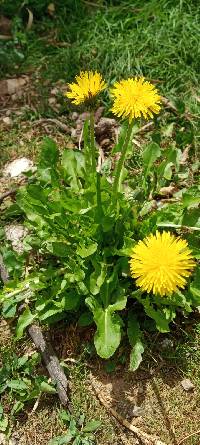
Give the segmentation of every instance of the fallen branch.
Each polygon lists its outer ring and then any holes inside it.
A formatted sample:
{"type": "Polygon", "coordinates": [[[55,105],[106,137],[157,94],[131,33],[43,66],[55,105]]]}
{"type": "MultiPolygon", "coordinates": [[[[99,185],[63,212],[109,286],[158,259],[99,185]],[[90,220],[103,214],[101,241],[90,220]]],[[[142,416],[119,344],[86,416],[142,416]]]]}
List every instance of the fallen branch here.
{"type": "Polygon", "coordinates": [[[163,442],[156,437],[155,437],[144,432],[139,428],[133,425],[125,419],[111,407],[110,407],[109,403],[105,400],[98,388],[97,388],[95,380],[92,374],[90,372],[90,378],[91,384],[95,392],[101,403],[112,416],[123,426],[130,430],[131,432],[135,433],[137,437],[141,440],[142,440],[145,445],[165,445],[167,444],[163,442]]]}
{"type": "Polygon", "coordinates": [[[69,408],[68,387],[68,382],[66,376],[52,347],[51,343],[44,338],[41,328],[37,324],[32,324],[28,329],[29,334],[31,337],[36,347],[41,354],[47,369],[52,380],[56,382],[57,389],[60,400],[63,405],[69,408]]]}
{"type": "MultiPolygon", "coordinates": [[[[56,383],[58,395],[60,400],[61,404],[67,407],[71,413],[72,410],[68,395],[68,381],[50,342],[45,338],[39,325],[33,324],[28,327],[28,332],[34,343],[36,347],[41,354],[44,363],[48,371],[52,381],[56,383]]],[[[6,283],[9,278],[7,271],[3,262],[2,256],[0,254],[0,275],[3,282],[6,283]]]]}

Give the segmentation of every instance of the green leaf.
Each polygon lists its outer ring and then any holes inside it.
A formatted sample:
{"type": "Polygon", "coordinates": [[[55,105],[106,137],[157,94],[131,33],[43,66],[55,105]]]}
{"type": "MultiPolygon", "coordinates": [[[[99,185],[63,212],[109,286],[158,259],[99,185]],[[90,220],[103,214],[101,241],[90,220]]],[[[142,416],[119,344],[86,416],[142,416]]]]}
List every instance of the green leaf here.
{"type": "Polygon", "coordinates": [[[40,385],[41,390],[42,392],[52,394],[56,394],[57,392],[54,386],[44,381],[42,381],[40,385]]]}
{"type": "Polygon", "coordinates": [[[66,445],[70,443],[73,437],[70,432],[70,431],[65,435],[64,435],[56,437],[51,440],[50,439],[49,445],[66,445]]]}
{"type": "Polygon", "coordinates": [[[165,167],[163,175],[165,179],[170,180],[172,176],[172,171],[173,163],[171,162],[169,162],[165,167]]]}
{"type": "Polygon", "coordinates": [[[90,326],[93,322],[93,317],[91,313],[92,312],[86,311],[84,312],[83,312],[79,318],[78,323],[79,326],[83,327],[90,326]]]}
{"type": "Polygon", "coordinates": [[[93,243],[87,246],[79,246],[77,249],[77,254],[83,258],[85,258],[91,255],[96,252],[98,246],[97,243],[93,243]]]}
{"type": "Polygon", "coordinates": [[[58,242],[52,242],[51,245],[51,250],[52,254],[58,257],[68,257],[69,255],[69,243],[68,243],[64,241],[60,242],[56,241],[58,242]]]}
{"type": "Polygon", "coordinates": [[[43,140],[40,157],[39,162],[39,167],[43,167],[42,168],[47,167],[54,168],[59,158],[59,152],[57,148],[56,143],[51,139],[47,137],[43,139],[43,140]]]}
{"type": "Polygon", "coordinates": [[[13,406],[11,411],[11,415],[13,415],[19,413],[21,410],[22,412],[23,406],[24,408],[24,403],[18,400],[18,401],[15,402],[13,406]]]}
{"type": "Polygon", "coordinates": [[[142,360],[142,355],[144,351],[144,347],[142,341],[139,339],[138,339],[135,344],[131,352],[130,357],[130,370],[133,371],[137,370],[142,360]]]}
{"type": "Polygon", "coordinates": [[[60,409],[59,416],[63,423],[67,424],[68,425],[71,419],[71,417],[70,413],[65,410],[62,409],[61,411],[60,409]]]}
{"type": "Polygon", "coordinates": [[[140,327],[138,322],[136,318],[133,313],[129,313],[127,334],[128,332],[129,341],[132,347],[132,350],[130,356],[130,369],[131,371],[135,371],[139,366],[142,360],[142,355],[144,351],[144,347],[141,340],[142,332],[140,331],[140,327]]]}
{"type": "Polygon", "coordinates": [[[83,429],[83,432],[93,432],[97,430],[101,426],[102,422],[99,420],[93,420],[89,422],[88,422],[83,429]]]}
{"type": "Polygon", "coordinates": [[[162,132],[163,136],[168,137],[172,137],[175,124],[175,122],[171,122],[171,123],[166,125],[163,129],[162,132]]]}
{"type": "Polygon", "coordinates": [[[27,391],[28,390],[28,386],[27,385],[23,380],[18,380],[20,379],[16,380],[12,379],[13,380],[7,381],[7,386],[11,389],[15,391],[25,391],[23,390],[27,391]]]}
{"type": "Polygon", "coordinates": [[[99,293],[100,289],[104,282],[106,277],[106,264],[102,262],[94,260],[92,262],[95,269],[94,272],[91,273],[90,278],[90,291],[93,295],[97,295],[99,293]]]}
{"type": "Polygon", "coordinates": [[[192,303],[195,307],[199,307],[200,305],[200,267],[198,266],[197,265],[195,272],[193,280],[190,285],[189,291],[192,296],[192,303]]]}
{"type": "Polygon", "coordinates": [[[0,404],[0,420],[3,416],[3,407],[1,403],[0,404]]]}
{"type": "Polygon", "coordinates": [[[125,139],[128,126],[128,121],[124,121],[121,126],[120,134],[119,135],[119,139],[117,143],[118,144],[115,144],[112,150],[111,155],[114,155],[116,153],[121,152],[123,144],[125,139]]]}
{"type": "Polygon", "coordinates": [[[199,205],[200,203],[200,191],[198,190],[193,189],[191,190],[186,191],[188,192],[183,193],[183,207],[187,208],[199,205]]]}
{"type": "Polygon", "coordinates": [[[200,212],[198,208],[192,208],[188,209],[185,209],[183,216],[182,225],[189,227],[193,227],[198,228],[200,229],[200,212]]]}
{"type": "Polygon", "coordinates": [[[5,415],[1,417],[0,420],[0,431],[5,432],[8,426],[8,417],[5,415]]]}
{"type": "Polygon", "coordinates": [[[146,148],[143,153],[144,171],[145,177],[150,172],[151,168],[156,160],[161,157],[161,152],[160,148],[158,144],[154,142],[152,142],[146,146],[146,148]]]}
{"type": "Polygon", "coordinates": [[[130,257],[131,254],[134,246],[135,246],[136,242],[136,241],[128,237],[124,237],[124,243],[122,248],[116,251],[116,255],[117,254],[120,256],[130,257]]]}
{"type": "Polygon", "coordinates": [[[93,296],[86,299],[86,303],[92,312],[94,317],[94,320],[97,326],[97,329],[94,340],[95,345],[98,355],[102,358],[108,358],[114,354],[119,345],[121,338],[121,331],[122,321],[119,315],[115,314],[115,310],[121,310],[125,308],[127,300],[127,298],[123,296],[116,303],[109,305],[104,309],[93,296]]]}
{"type": "Polygon", "coordinates": [[[38,314],[39,319],[42,321],[44,321],[53,316],[56,314],[60,313],[62,312],[62,308],[56,307],[52,305],[50,308],[46,307],[43,312],[43,313],[38,314]]]}
{"type": "Polygon", "coordinates": [[[28,326],[32,323],[36,316],[37,315],[33,315],[30,310],[28,306],[23,313],[20,316],[18,320],[16,331],[16,335],[17,339],[19,339],[23,336],[25,328],[28,326]]]}
{"type": "Polygon", "coordinates": [[[27,362],[29,358],[28,359],[28,354],[24,354],[23,356],[18,358],[17,363],[17,369],[23,368],[24,366],[27,362]]]}
{"type": "Polygon", "coordinates": [[[153,305],[149,302],[149,297],[145,298],[141,298],[140,295],[136,295],[136,298],[143,304],[146,314],[156,322],[156,326],[159,331],[163,333],[168,332],[170,331],[169,324],[175,317],[176,315],[175,307],[168,306],[170,307],[164,306],[165,307],[155,309],[153,305]]]}
{"type": "Polygon", "coordinates": [[[16,312],[17,305],[12,302],[6,302],[3,304],[2,311],[2,316],[5,318],[13,318],[15,316],[16,312]]]}
{"type": "Polygon", "coordinates": [[[76,437],[74,440],[72,445],[82,445],[82,439],[80,434],[77,436],[76,437]]]}
{"type": "Polygon", "coordinates": [[[66,180],[68,180],[72,188],[77,191],[81,188],[81,183],[79,178],[84,178],[85,174],[85,164],[84,157],[83,153],[77,150],[70,150],[68,149],[63,152],[61,163],[62,164],[65,175],[66,180]]]}

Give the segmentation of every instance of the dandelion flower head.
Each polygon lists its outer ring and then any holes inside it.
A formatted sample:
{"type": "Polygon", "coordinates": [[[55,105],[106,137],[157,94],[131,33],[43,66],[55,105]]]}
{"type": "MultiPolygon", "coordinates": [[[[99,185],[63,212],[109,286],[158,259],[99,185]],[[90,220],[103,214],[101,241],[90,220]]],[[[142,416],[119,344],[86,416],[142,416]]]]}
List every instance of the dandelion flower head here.
{"type": "Polygon", "coordinates": [[[158,114],[160,110],[161,97],[158,93],[157,89],[149,82],[145,81],[144,77],[138,78],[134,78],[136,79],[130,78],[116,82],[111,90],[111,96],[113,97],[114,101],[112,108],[113,113],[117,116],[124,118],[128,118],[130,123],[134,118],[144,117],[145,119],[152,118],[154,113],[158,114]]]}
{"type": "Polygon", "coordinates": [[[89,72],[85,71],[86,72],[80,72],[80,75],[75,77],[76,82],[68,84],[70,91],[65,93],[65,97],[66,96],[71,99],[74,104],[79,105],[87,101],[93,100],[101,91],[105,89],[106,84],[102,77],[98,72],[94,72],[90,71],[89,72]]]}
{"type": "Polygon", "coordinates": [[[137,286],[148,293],[151,292],[156,295],[165,296],[169,296],[180,288],[184,288],[186,284],[186,278],[190,276],[195,265],[191,251],[188,246],[187,241],[176,237],[168,232],[161,233],[157,231],[155,235],[151,234],[142,241],[140,241],[133,249],[130,262],[130,268],[132,277],[136,279],[137,286]]]}

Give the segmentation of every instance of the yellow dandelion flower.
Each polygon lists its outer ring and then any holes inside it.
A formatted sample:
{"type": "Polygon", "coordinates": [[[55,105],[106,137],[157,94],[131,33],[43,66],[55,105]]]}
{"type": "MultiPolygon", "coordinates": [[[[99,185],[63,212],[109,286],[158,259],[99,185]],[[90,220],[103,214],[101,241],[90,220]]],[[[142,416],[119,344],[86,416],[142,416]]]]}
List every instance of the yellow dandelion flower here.
{"type": "Polygon", "coordinates": [[[168,232],[159,233],[157,230],[156,235],[151,234],[142,241],[140,241],[133,249],[130,262],[131,277],[136,278],[136,285],[148,293],[152,291],[154,294],[158,294],[162,296],[167,295],[169,296],[180,288],[184,288],[186,284],[186,279],[191,273],[195,265],[191,251],[188,246],[187,241],[176,237],[168,232]]]}
{"type": "Polygon", "coordinates": [[[158,93],[157,89],[149,82],[144,80],[144,76],[140,78],[129,78],[126,80],[121,80],[120,82],[116,82],[111,90],[111,95],[114,99],[112,110],[115,115],[124,118],[128,118],[130,123],[134,118],[138,118],[142,116],[146,119],[153,117],[153,113],[159,113],[160,109],[161,98],[158,93]]]}
{"type": "Polygon", "coordinates": [[[75,77],[76,81],[76,82],[69,84],[68,85],[71,91],[65,93],[65,97],[66,96],[71,99],[74,104],[79,105],[84,102],[93,100],[101,91],[105,89],[106,85],[106,84],[102,77],[98,72],[94,72],[90,71],[89,72],[85,71],[87,72],[81,72],[80,75],[75,77]]]}

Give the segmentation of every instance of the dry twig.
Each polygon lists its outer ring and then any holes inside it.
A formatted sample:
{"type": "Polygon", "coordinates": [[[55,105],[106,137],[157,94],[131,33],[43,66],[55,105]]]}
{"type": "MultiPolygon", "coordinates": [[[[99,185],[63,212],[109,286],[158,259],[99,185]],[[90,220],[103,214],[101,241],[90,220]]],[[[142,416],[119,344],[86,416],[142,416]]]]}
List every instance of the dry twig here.
{"type": "Polygon", "coordinates": [[[58,394],[60,399],[61,403],[69,408],[68,387],[68,382],[66,376],[52,347],[51,343],[44,338],[41,328],[37,324],[32,324],[28,329],[29,334],[31,337],[36,347],[42,355],[42,358],[50,375],[52,380],[56,382],[58,394]]]}
{"type": "Polygon", "coordinates": [[[59,128],[65,132],[68,133],[70,133],[70,129],[67,125],[55,118],[42,118],[38,120],[33,122],[32,125],[36,126],[37,125],[41,125],[51,123],[49,124],[54,124],[59,128]]]}
{"type": "Polygon", "coordinates": [[[125,419],[111,407],[110,406],[104,398],[98,388],[97,388],[95,380],[92,374],[90,372],[90,378],[91,384],[95,392],[101,403],[106,409],[110,413],[111,413],[114,418],[123,426],[130,430],[131,432],[135,433],[137,437],[141,440],[142,440],[145,445],[166,445],[166,444],[157,438],[144,432],[139,428],[133,425],[125,419]]]}
{"type": "Polygon", "coordinates": [[[178,445],[182,444],[185,440],[195,435],[196,435],[200,434],[200,430],[197,431],[192,433],[186,436],[182,439],[180,439],[182,440],[178,442],[178,445]]]}
{"type": "MultiPolygon", "coordinates": [[[[57,390],[60,401],[62,405],[66,406],[71,413],[72,410],[68,395],[68,381],[50,342],[45,338],[39,325],[32,324],[27,329],[36,347],[39,351],[45,364],[51,378],[55,382],[57,386],[57,390]]],[[[0,255],[0,275],[4,283],[8,282],[9,277],[7,271],[3,262],[3,259],[0,255]]],[[[37,408],[37,404],[36,406],[35,410],[37,408]]]]}

